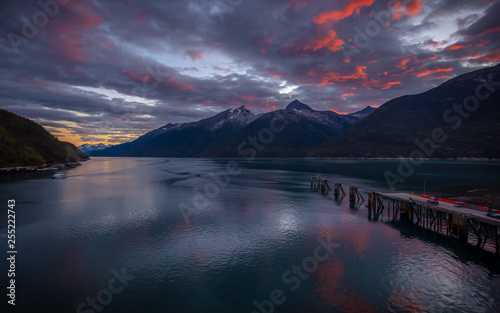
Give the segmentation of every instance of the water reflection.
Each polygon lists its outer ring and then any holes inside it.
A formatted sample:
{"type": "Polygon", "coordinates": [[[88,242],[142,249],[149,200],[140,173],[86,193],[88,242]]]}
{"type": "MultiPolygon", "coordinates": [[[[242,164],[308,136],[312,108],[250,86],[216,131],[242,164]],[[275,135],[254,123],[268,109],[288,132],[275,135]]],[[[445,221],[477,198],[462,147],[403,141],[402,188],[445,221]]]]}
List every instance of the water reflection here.
{"type": "MultiPolygon", "coordinates": [[[[228,160],[136,159],[97,158],[68,172],[68,180],[56,181],[42,175],[28,179],[0,181],[0,194],[19,199],[18,233],[19,239],[19,291],[31,301],[20,301],[21,311],[74,312],[77,305],[107,285],[111,270],[125,268],[137,278],[107,307],[105,312],[252,312],[257,310],[253,302],[268,299],[273,289],[283,290],[286,302],[275,307],[276,312],[474,311],[479,308],[489,311],[500,311],[500,296],[496,294],[500,284],[498,260],[473,248],[401,223],[369,222],[364,204],[351,206],[348,199],[335,199],[333,193],[323,196],[310,190],[310,177],[324,172],[331,183],[341,182],[346,186],[358,185],[363,192],[379,187],[378,173],[398,163],[385,161],[321,160],[272,160],[240,161],[242,172],[231,177],[231,182],[186,220],[179,209],[180,204],[192,204],[196,189],[201,190],[211,179],[207,173],[224,170],[228,160]],[[293,292],[283,280],[283,273],[311,257],[320,237],[342,245],[300,284],[300,288],[293,292]]],[[[500,174],[498,167],[475,165],[475,179],[490,181],[489,175],[500,174]]],[[[464,166],[460,163],[429,164],[431,170],[441,167],[447,173],[464,166]]],[[[471,172],[466,172],[466,180],[474,176],[471,172]]]]}

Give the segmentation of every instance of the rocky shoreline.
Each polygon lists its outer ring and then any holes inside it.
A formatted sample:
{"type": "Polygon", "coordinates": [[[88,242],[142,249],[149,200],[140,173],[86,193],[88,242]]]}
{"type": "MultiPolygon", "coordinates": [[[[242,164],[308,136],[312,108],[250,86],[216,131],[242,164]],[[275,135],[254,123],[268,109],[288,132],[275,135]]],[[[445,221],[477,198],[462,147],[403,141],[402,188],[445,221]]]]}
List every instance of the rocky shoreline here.
{"type": "Polygon", "coordinates": [[[76,162],[65,163],[49,164],[45,164],[37,166],[24,166],[8,167],[0,168],[0,175],[5,175],[21,173],[39,172],[63,170],[64,169],[73,168],[81,165],[80,161],[81,162],[87,161],[85,159],[81,159],[76,162]]]}

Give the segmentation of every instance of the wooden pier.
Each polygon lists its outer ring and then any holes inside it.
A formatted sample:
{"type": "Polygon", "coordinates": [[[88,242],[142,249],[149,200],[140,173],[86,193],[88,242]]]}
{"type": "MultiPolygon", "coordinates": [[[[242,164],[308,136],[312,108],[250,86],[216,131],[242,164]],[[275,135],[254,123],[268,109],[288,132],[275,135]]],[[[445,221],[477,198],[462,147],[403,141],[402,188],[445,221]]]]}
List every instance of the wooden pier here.
{"type": "MultiPolygon", "coordinates": [[[[424,228],[458,240],[467,243],[471,243],[483,249],[488,239],[494,239],[496,254],[500,256],[500,219],[489,216],[483,207],[481,210],[460,202],[399,192],[394,193],[376,192],[368,192],[368,218],[374,221],[383,220],[386,213],[387,220],[409,222],[424,228]]],[[[322,195],[327,195],[331,190],[327,179],[320,177],[311,177],[311,191],[320,190],[322,195]]],[[[349,187],[349,194],[350,208],[359,209],[365,200],[358,187],[349,187]]],[[[335,200],[340,204],[346,195],[341,183],[334,183],[334,192],[335,200]]]]}
{"type": "Polygon", "coordinates": [[[487,216],[485,211],[478,210],[462,206],[458,203],[454,204],[441,201],[430,201],[417,195],[405,193],[376,193],[370,192],[368,196],[368,209],[372,212],[376,221],[382,215],[385,208],[383,200],[387,200],[387,217],[393,220],[397,220],[399,215],[400,221],[407,221],[428,229],[438,232],[457,239],[468,244],[470,231],[474,233],[475,237],[475,246],[483,248],[489,238],[495,236],[496,255],[500,254],[500,219],[487,216]]]}

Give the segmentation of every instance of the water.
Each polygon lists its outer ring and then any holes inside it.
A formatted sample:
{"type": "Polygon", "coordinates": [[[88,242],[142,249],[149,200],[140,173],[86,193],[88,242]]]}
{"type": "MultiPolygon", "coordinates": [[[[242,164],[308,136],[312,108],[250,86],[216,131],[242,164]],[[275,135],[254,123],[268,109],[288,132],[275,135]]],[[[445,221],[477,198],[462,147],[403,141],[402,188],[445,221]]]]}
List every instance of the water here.
{"type": "MultiPolygon", "coordinates": [[[[237,160],[238,168],[228,173],[229,160],[174,159],[95,158],[69,171],[67,180],[50,180],[50,172],[0,177],[0,199],[7,209],[7,199],[16,199],[16,312],[260,312],[288,312],[500,312],[500,262],[492,254],[413,226],[383,221],[369,222],[366,207],[350,208],[347,199],[337,203],[332,194],[324,196],[310,190],[310,177],[319,174],[329,178],[329,183],[342,182],[346,188],[357,184],[366,198],[366,190],[388,190],[383,174],[388,170],[396,172],[399,161],[311,160],[257,160],[252,162],[237,160]],[[217,185],[210,173],[224,173],[217,185]],[[330,252],[319,242],[331,242],[330,252]],[[98,299],[92,308],[92,298],[98,299]]],[[[473,161],[428,161],[397,187],[401,190],[422,192],[425,177],[427,189],[440,192],[481,188],[500,190],[500,163],[473,161]]],[[[7,285],[7,262],[2,258],[0,275],[3,288],[7,285]]],[[[0,230],[6,234],[7,214],[2,214],[0,230]]],[[[2,250],[7,251],[5,235],[1,239],[2,250]]],[[[7,297],[3,295],[2,306],[6,307],[7,297]]]]}

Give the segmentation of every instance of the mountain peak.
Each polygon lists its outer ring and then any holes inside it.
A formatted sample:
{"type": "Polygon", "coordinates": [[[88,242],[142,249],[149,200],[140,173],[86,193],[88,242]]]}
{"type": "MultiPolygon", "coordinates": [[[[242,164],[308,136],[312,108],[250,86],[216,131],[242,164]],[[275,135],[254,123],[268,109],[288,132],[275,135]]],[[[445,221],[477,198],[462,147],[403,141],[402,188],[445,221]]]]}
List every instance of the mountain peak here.
{"type": "Polygon", "coordinates": [[[368,106],[363,109],[359,111],[349,114],[349,116],[352,116],[357,118],[360,119],[360,120],[365,118],[372,114],[376,109],[376,108],[369,106],[368,106]]]}
{"type": "Polygon", "coordinates": [[[294,100],[294,101],[287,105],[286,110],[290,110],[305,111],[315,111],[307,105],[303,103],[298,100],[294,100]]]}
{"type": "Polygon", "coordinates": [[[250,110],[244,105],[241,106],[235,109],[231,109],[230,112],[233,113],[238,113],[247,112],[251,114],[252,114],[250,110]]]}
{"type": "Polygon", "coordinates": [[[360,111],[356,112],[358,113],[363,112],[372,112],[376,110],[377,109],[371,106],[368,106],[366,107],[360,111]]]}

